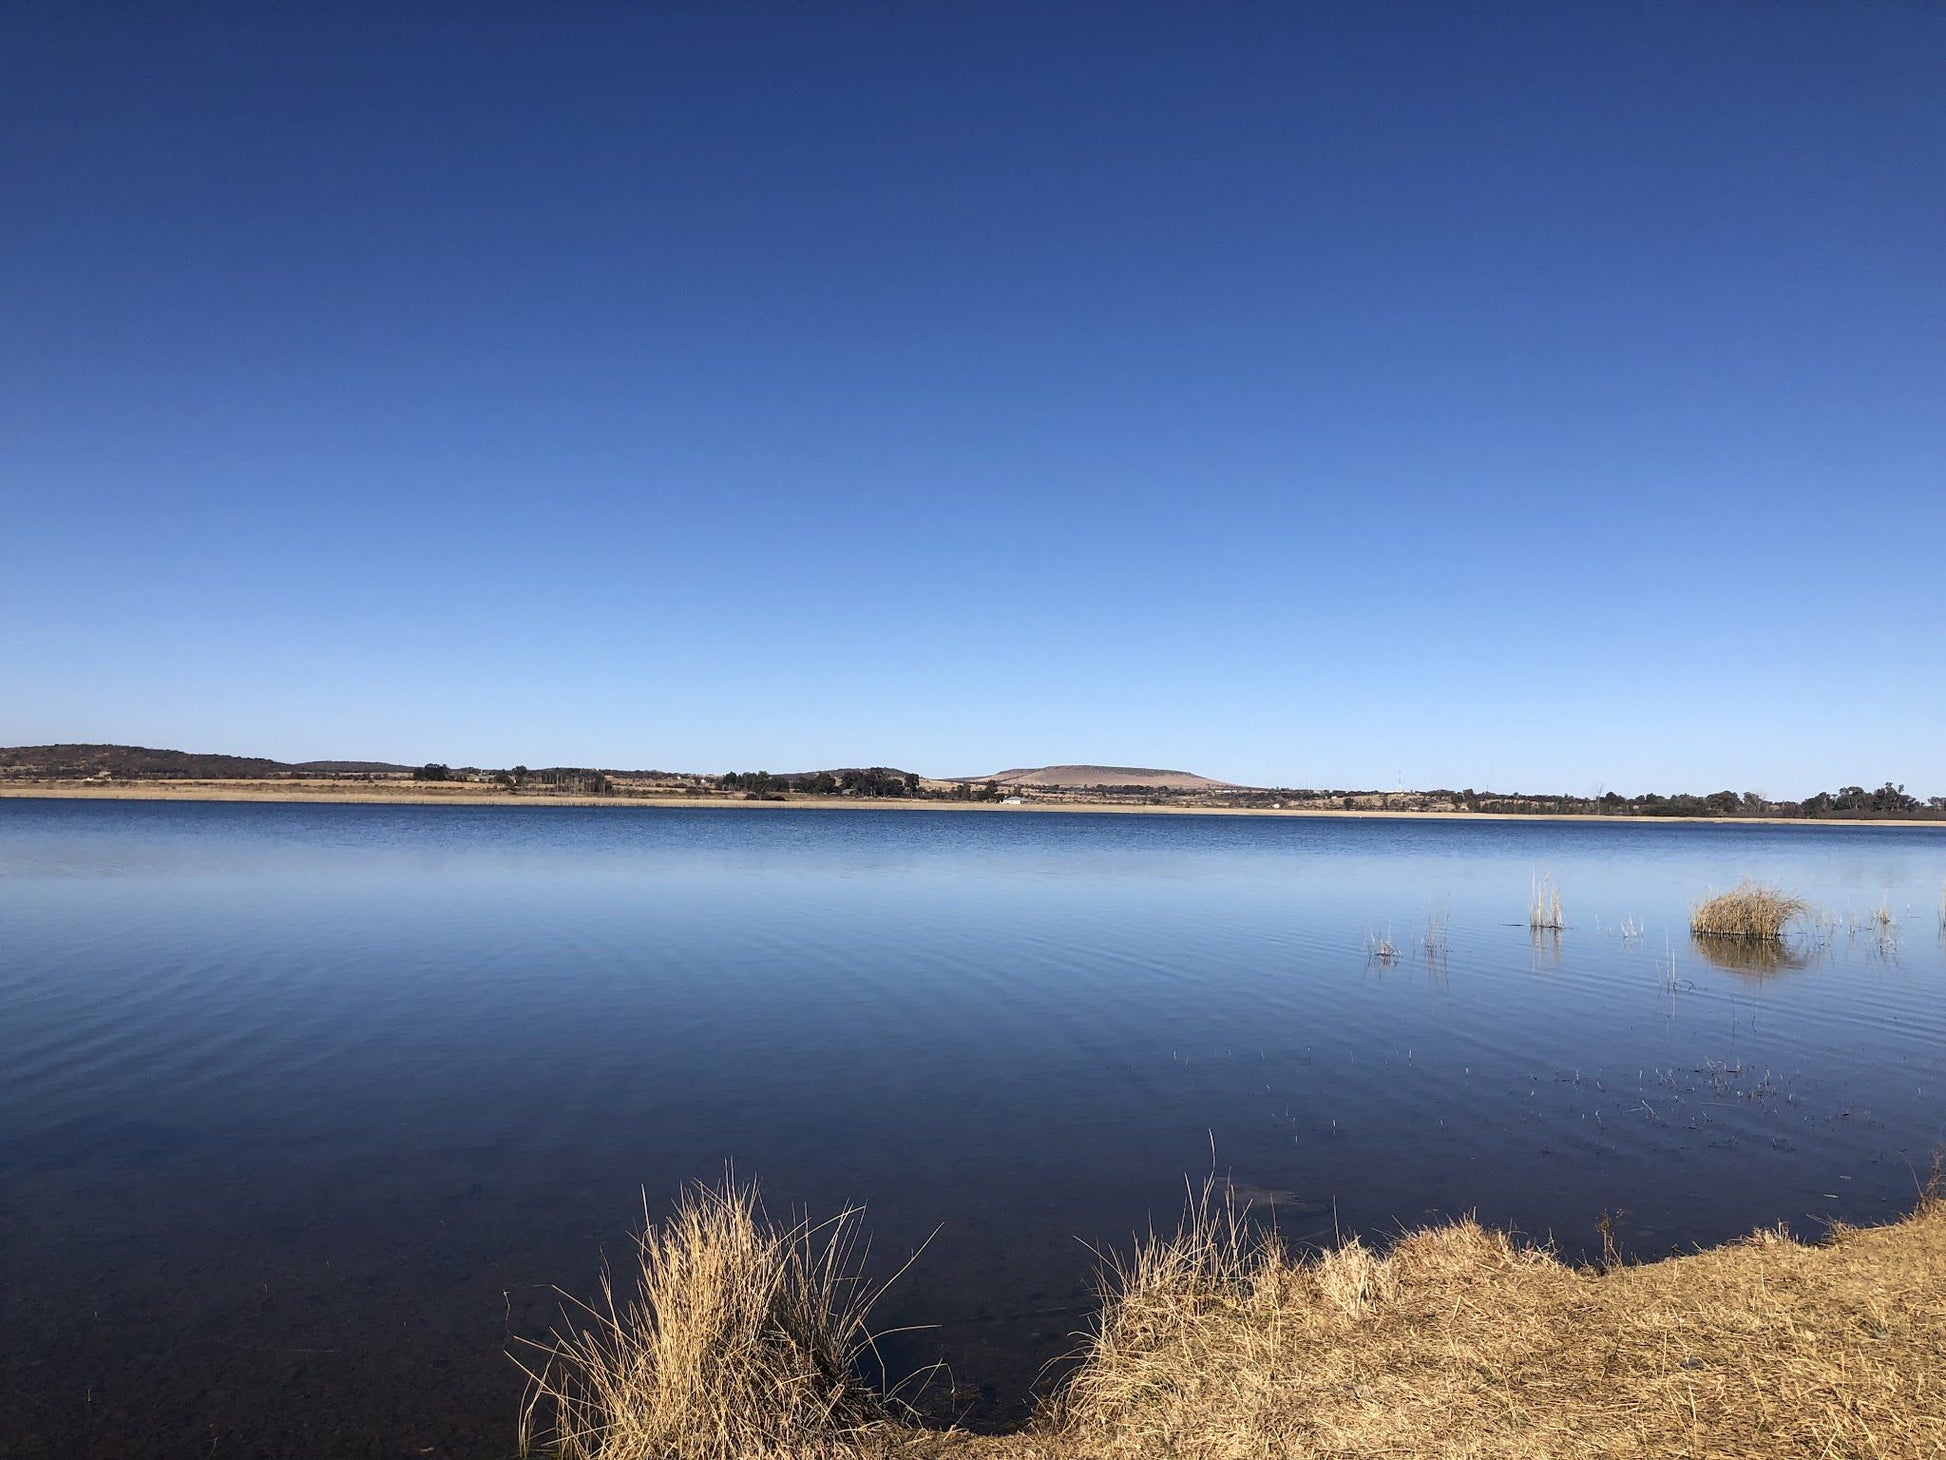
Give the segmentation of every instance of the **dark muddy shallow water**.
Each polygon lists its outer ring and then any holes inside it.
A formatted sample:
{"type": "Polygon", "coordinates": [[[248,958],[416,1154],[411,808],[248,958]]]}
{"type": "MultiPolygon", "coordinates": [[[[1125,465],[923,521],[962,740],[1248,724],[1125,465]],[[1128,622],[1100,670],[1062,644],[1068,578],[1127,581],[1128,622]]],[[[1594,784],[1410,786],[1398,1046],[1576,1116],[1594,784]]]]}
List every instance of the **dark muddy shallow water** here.
{"type": "Polygon", "coordinates": [[[197,805],[0,800],[0,1456],[489,1456],[510,1453],[521,1381],[502,1351],[511,1333],[543,1334],[558,1310],[551,1284],[586,1292],[641,1211],[732,1162],[781,1208],[865,1204],[877,1264],[890,1269],[934,1234],[880,1315],[885,1325],[937,1324],[887,1345],[901,1370],[944,1357],[952,1375],[929,1392],[981,1424],[1007,1424],[1090,1313],[1090,1251],[1175,1217],[1186,1181],[1223,1173],[1303,1242],[1467,1211],[1585,1251],[1607,1211],[1626,1252],[1647,1257],[1776,1222],[1877,1221],[1908,1208],[1946,1124],[1946,968],[1938,924],[1946,828],[1466,822],[824,811],[197,805]],[[1747,874],[1782,883],[1829,914],[1781,964],[1713,960],[1686,937],[1686,904],[1747,874]],[[1525,925],[1531,877],[1545,871],[1561,885],[1567,928],[1535,938],[1525,925]],[[1863,915],[1884,905],[1897,921],[1885,937],[1863,915]]]}

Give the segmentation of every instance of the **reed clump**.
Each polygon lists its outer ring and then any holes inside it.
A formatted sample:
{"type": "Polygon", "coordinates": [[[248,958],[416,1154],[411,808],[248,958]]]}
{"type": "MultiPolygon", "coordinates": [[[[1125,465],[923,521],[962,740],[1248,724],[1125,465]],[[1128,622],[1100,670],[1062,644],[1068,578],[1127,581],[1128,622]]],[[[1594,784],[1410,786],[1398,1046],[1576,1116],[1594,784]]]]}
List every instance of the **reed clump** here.
{"type": "Polygon", "coordinates": [[[768,1219],[753,1187],[725,1183],[686,1191],[665,1223],[646,1222],[635,1244],[632,1296],[618,1299],[612,1273],[603,1273],[599,1302],[572,1306],[578,1321],[537,1348],[537,1363],[521,1363],[531,1382],[519,1432],[522,1454],[541,1452],[563,1460],[775,1460],[855,1454],[855,1443],[890,1420],[887,1401],[858,1376],[872,1341],[865,1319],[876,1295],[861,1280],[856,1211],[817,1225],[803,1219],[781,1226],[768,1219]]]}
{"type": "Polygon", "coordinates": [[[1811,911],[1810,903],[1770,887],[1747,880],[1730,891],[1708,897],[1692,907],[1690,924],[1692,935],[1708,938],[1736,938],[1774,941],[1782,939],[1791,923],[1811,911]]]}
{"type": "Polygon", "coordinates": [[[1533,877],[1528,925],[1533,931],[1561,931],[1564,926],[1560,892],[1550,873],[1533,877]]]}

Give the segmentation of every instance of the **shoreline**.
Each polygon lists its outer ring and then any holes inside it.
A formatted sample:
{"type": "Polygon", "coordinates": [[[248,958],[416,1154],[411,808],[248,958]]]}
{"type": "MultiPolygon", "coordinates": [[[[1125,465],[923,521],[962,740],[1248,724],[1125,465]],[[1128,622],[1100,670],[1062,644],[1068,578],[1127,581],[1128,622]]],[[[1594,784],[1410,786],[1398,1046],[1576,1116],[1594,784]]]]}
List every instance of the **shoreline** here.
{"type": "Polygon", "coordinates": [[[1162,1454],[1217,1460],[1246,1455],[1595,1457],[1938,1456],[1946,1433],[1937,1397],[1946,1362],[1946,1206],[1929,1188],[1909,1215],[1869,1228],[1836,1224],[1809,1242],[1779,1225],[1712,1247],[1642,1262],[1567,1263],[1552,1248],[1464,1219],[1405,1230],[1379,1247],[1352,1237],[1313,1251],[1297,1250],[1206,1187],[1172,1238],[1152,1232],[1120,1266],[1108,1266],[1074,1366],[1023,1429],[982,1437],[900,1405],[865,1380],[821,1376],[863,1372],[873,1344],[861,1311],[833,1304],[830,1279],[806,1275],[795,1254],[813,1242],[814,1274],[846,1268],[858,1228],[772,1225],[753,1188],[728,1185],[689,1192],[668,1221],[640,1231],[640,1306],[540,1344],[547,1362],[530,1371],[519,1448],[559,1460],[677,1453],[699,1460],[810,1454],[830,1460],[1149,1460],[1162,1454]]]}
{"type": "Polygon", "coordinates": [[[1652,816],[1575,813],[1528,813],[1367,809],[1238,807],[1107,802],[1028,801],[1021,804],[892,798],[793,796],[780,800],[747,800],[734,796],[636,795],[524,795],[471,786],[436,792],[414,782],[412,790],[389,791],[340,782],[162,781],[100,785],[72,782],[21,782],[0,784],[0,799],[493,807],[537,806],[750,809],[947,811],[996,814],[1045,813],[1320,819],[1414,820],[1449,822],[1577,822],[1640,825],[1703,825],[1892,827],[1946,827],[1946,822],[1927,818],[1749,817],[1652,816]]]}

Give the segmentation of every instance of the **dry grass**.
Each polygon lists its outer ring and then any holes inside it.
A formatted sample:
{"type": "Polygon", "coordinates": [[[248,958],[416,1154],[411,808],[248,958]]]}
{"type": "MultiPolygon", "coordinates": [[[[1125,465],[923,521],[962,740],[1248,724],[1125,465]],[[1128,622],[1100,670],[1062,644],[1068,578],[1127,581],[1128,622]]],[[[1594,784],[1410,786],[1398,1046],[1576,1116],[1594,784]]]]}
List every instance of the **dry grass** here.
{"type": "MultiPolygon", "coordinates": [[[[1028,1432],[988,1438],[882,1423],[884,1408],[826,1365],[845,1346],[777,1339],[772,1305],[732,1302],[737,1318],[693,1319],[694,1294],[721,1291],[712,1266],[673,1260],[733,1232],[739,1252],[731,1270],[774,1272],[782,1259],[745,1198],[714,1196],[659,1240],[648,1301],[673,1304],[670,1317],[632,1316],[626,1343],[607,1340],[575,1361],[598,1366],[593,1399],[569,1411],[604,1427],[562,1454],[724,1460],[742,1456],[906,1457],[910,1460],[1363,1460],[1404,1456],[1430,1460],[1760,1460],[1840,1456],[1903,1460],[1946,1454],[1946,1206],[1928,1200],[1907,1220],[1874,1230],[1835,1229],[1826,1243],[1808,1246],[1776,1230],[1712,1251],[1635,1266],[1576,1268],[1468,1220],[1407,1234],[1381,1252],[1354,1239],[1318,1256],[1297,1258],[1208,1186],[1176,1234],[1151,1238],[1108,1271],[1101,1317],[1073,1376],[1028,1432]],[[644,1336],[659,1325],[683,1335],[674,1354],[644,1336]]],[[[832,1311],[829,1281],[802,1277],[780,1284],[817,1297],[815,1312],[832,1311]]]]}
{"type": "Polygon", "coordinates": [[[859,1378],[860,1363],[872,1348],[865,1318],[875,1296],[860,1279],[855,1211],[816,1226],[802,1220],[780,1228],[767,1218],[753,1188],[726,1181],[719,1187],[687,1191],[665,1224],[647,1222],[636,1242],[636,1295],[618,1302],[611,1274],[604,1273],[599,1303],[574,1305],[580,1322],[539,1349],[538,1366],[522,1365],[531,1380],[520,1431],[522,1454],[540,1450],[564,1460],[715,1460],[850,1455],[890,1418],[886,1400],[859,1378]]]}
{"type": "Polygon", "coordinates": [[[1206,1203],[1174,1238],[1150,1242],[1118,1273],[1085,1361],[1051,1415],[1040,1448],[1005,1454],[1242,1460],[1246,1457],[1619,1457],[1935,1456],[1946,1452],[1946,1212],[1934,1203],[1894,1227],[1836,1233],[1828,1246],[1805,1246],[1776,1231],[1706,1253],[1604,1272],[1574,1268],[1469,1221],[1405,1235],[1383,1256],[1355,1241],[1303,1262],[1206,1203]]]}
{"type": "Polygon", "coordinates": [[[1711,896],[1691,908],[1691,933],[1699,937],[1777,940],[1783,937],[1790,923],[1812,911],[1808,902],[1747,880],[1730,891],[1711,896]]]}
{"type": "Polygon", "coordinates": [[[1537,874],[1533,880],[1528,924],[1530,929],[1558,931],[1564,927],[1559,889],[1550,874],[1537,874]]]}

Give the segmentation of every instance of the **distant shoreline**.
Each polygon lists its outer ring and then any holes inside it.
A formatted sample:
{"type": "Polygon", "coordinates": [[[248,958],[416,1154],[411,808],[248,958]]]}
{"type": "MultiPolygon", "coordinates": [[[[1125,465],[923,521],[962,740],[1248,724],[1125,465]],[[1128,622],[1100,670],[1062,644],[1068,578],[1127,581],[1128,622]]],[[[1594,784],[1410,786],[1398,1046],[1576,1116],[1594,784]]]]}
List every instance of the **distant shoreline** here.
{"type": "Polygon", "coordinates": [[[488,807],[538,806],[817,810],[859,809],[990,813],[1090,813],[1132,815],[1321,819],[1404,819],[1449,822],[1579,822],[1625,824],[1708,824],[1784,826],[1946,826],[1932,818],[1746,817],[1659,816],[1575,813],[1526,813],[1373,809],[1289,808],[1135,804],[1124,802],[986,802],[829,796],[793,796],[780,800],[747,800],[737,796],[518,794],[464,783],[408,783],[412,789],[384,790],[365,785],[328,782],[162,781],[97,785],[73,782],[20,782],[0,784],[0,798],[215,803],[390,805],[488,807]]]}

